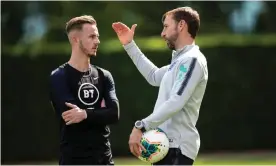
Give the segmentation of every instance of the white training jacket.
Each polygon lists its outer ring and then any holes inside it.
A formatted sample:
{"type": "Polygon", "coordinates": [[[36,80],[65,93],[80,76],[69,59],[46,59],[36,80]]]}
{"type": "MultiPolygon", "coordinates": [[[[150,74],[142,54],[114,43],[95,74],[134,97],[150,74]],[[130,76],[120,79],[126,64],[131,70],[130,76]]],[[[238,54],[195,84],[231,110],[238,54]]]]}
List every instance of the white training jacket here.
{"type": "Polygon", "coordinates": [[[126,51],[140,72],[151,85],[155,86],[159,86],[159,91],[155,106],[152,114],[142,120],[144,123],[146,130],[157,128],[161,128],[168,136],[170,143],[170,148],[180,148],[183,155],[195,160],[199,150],[200,144],[200,137],[196,127],[196,123],[199,116],[199,112],[207,83],[208,77],[207,61],[203,54],[200,51],[198,45],[189,45],[177,51],[173,51],[172,56],[171,64],[160,68],[156,66],[142,53],[134,41],[133,41],[128,44],[123,46],[126,51]]]}

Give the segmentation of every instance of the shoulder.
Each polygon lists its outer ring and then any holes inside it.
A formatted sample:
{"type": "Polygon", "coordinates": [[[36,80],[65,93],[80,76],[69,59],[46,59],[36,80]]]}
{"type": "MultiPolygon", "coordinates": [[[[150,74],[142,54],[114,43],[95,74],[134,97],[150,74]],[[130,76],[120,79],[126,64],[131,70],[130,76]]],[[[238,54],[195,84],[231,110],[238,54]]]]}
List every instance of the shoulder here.
{"type": "Polygon", "coordinates": [[[193,56],[187,55],[189,56],[184,56],[180,58],[177,65],[177,69],[182,68],[183,68],[183,66],[186,68],[190,68],[196,66],[197,63],[198,65],[198,57],[194,56],[193,56]]]}
{"type": "Polygon", "coordinates": [[[189,71],[192,73],[194,70],[198,72],[196,73],[205,73],[206,69],[207,69],[207,65],[206,60],[204,56],[200,51],[200,50],[195,48],[187,53],[182,55],[179,59],[175,69],[173,69],[177,72],[179,72],[180,71],[185,73],[189,71]]]}
{"type": "Polygon", "coordinates": [[[65,71],[66,63],[61,65],[55,69],[51,71],[50,78],[51,80],[64,77],[65,75],[65,71]]]}
{"type": "Polygon", "coordinates": [[[202,66],[206,66],[207,62],[206,58],[205,57],[199,49],[197,45],[196,47],[189,52],[185,55],[184,55],[180,58],[179,65],[184,64],[197,65],[202,66]]]}
{"type": "Polygon", "coordinates": [[[94,67],[98,69],[99,73],[103,73],[102,74],[104,78],[103,79],[105,83],[106,86],[108,87],[112,86],[110,87],[114,87],[115,83],[113,78],[111,72],[105,69],[98,66],[93,65],[94,67]]]}
{"type": "Polygon", "coordinates": [[[101,67],[94,65],[93,66],[98,69],[99,72],[102,72],[103,76],[108,78],[111,77],[112,77],[112,75],[110,71],[101,67]]]}

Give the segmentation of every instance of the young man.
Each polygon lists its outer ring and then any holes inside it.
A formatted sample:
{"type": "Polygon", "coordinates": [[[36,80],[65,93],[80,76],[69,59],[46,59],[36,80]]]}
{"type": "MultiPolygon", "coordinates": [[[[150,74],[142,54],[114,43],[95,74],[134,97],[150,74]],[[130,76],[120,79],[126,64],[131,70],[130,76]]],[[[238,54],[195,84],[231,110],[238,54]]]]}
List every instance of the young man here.
{"type": "Polygon", "coordinates": [[[204,55],[200,52],[199,48],[195,43],[195,38],[199,29],[200,23],[200,19],[198,13],[190,7],[181,7],[170,11],[164,14],[162,21],[164,27],[161,35],[167,43],[168,47],[173,50],[171,64],[160,68],[156,67],[140,50],[133,40],[136,24],[129,28],[122,23],[113,23],[112,26],[124,48],[140,72],[151,85],[160,87],[156,103],[152,114],[145,118],[136,122],[129,139],[130,150],[134,155],[139,156],[142,149],[140,142],[143,131],[149,130],[158,127],[166,133],[170,142],[170,148],[166,157],[155,165],[192,165],[198,153],[200,145],[200,141],[199,134],[196,128],[196,123],[198,119],[200,106],[204,95],[208,77],[207,63],[204,55]]]}
{"type": "Polygon", "coordinates": [[[66,30],[72,49],[70,60],[53,71],[50,77],[50,99],[60,121],[60,129],[61,133],[60,144],[60,148],[61,154],[59,162],[60,165],[113,165],[112,154],[109,139],[110,130],[108,124],[116,123],[119,119],[119,102],[116,96],[114,81],[110,72],[102,68],[90,64],[90,57],[95,56],[100,42],[96,21],[92,16],[79,16],[71,19],[66,25],[66,30]]]}

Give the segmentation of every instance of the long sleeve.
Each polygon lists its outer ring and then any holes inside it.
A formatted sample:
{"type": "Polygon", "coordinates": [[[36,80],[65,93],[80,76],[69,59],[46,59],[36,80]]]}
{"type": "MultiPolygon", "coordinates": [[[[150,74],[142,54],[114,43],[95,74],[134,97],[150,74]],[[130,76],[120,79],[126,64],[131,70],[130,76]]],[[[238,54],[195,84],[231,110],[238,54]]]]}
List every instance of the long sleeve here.
{"type": "Polygon", "coordinates": [[[70,92],[66,79],[65,75],[63,71],[59,69],[53,72],[52,73],[50,77],[50,100],[54,109],[59,116],[60,118],[62,115],[62,113],[70,109],[72,108],[67,107],[65,103],[66,102],[76,105],[77,105],[76,100],[70,92]]]}
{"type": "Polygon", "coordinates": [[[118,98],[117,98],[115,90],[115,84],[112,76],[110,72],[106,71],[105,70],[104,87],[104,92],[105,108],[93,109],[87,109],[87,118],[86,120],[94,123],[103,124],[112,124],[118,122],[120,113],[119,104],[118,98]]]}
{"type": "Polygon", "coordinates": [[[161,81],[163,77],[169,66],[169,65],[159,68],[152,63],[141,51],[134,41],[133,41],[128,44],[123,46],[126,51],[139,71],[147,81],[147,82],[153,86],[160,86],[161,81]]]}
{"type": "Polygon", "coordinates": [[[174,79],[173,87],[169,97],[168,100],[163,103],[150,115],[141,121],[145,122],[144,123],[147,130],[155,128],[164,122],[176,113],[182,109],[194,91],[195,87],[197,86],[203,75],[203,71],[196,58],[189,58],[180,63],[180,65],[176,68],[175,69],[177,74],[175,78],[174,79]]]}
{"type": "MultiPolygon", "coordinates": [[[[104,97],[106,104],[106,108],[86,109],[80,108],[82,109],[86,111],[87,111],[87,119],[86,119],[79,123],[86,122],[96,124],[103,124],[105,125],[114,123],[118,121],[119,117],[119,104],[115,91],[115,87],[113,79],[110,73],[108,71],[107,77],[104,78],[104,97]]],[[[67,102],[76,105],[79,107],[77,104],[77,100],[71,93],[67,83],[65,75],[62,71],[59,71],[52,74],[50,78],[50,96],[52,104],[54,108],[60,117],[64,111],[70,110],[72,108],[67,107],[64,102],[67,102]]]]}

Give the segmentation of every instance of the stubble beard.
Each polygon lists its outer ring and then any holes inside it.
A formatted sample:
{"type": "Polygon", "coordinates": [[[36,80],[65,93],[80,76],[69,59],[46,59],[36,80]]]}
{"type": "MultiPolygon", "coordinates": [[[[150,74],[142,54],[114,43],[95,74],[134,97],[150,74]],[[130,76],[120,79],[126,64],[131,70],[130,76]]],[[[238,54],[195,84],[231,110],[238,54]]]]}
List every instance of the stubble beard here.
{"type": "Polygon", "coordinates": [[[79,46],[80,50],[89,58],[93,56],[96,56],[96,53],[92,54],[90,54],[88,50],[84,47],[82,41],[80,41],[79,46]]]}
{"type": "Polygon", "coordinates": [[[173,35],[166,39],[167,41],[167,45],[169,49],[174,50],[175,50],[175,44],[178,38],[179,34],[177,31],[177,29],[175,29],[175,33],[173,35]]]}

